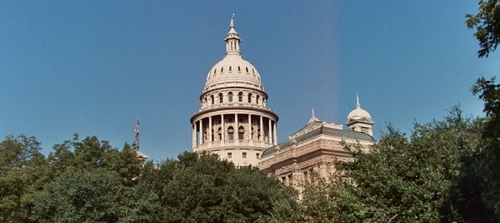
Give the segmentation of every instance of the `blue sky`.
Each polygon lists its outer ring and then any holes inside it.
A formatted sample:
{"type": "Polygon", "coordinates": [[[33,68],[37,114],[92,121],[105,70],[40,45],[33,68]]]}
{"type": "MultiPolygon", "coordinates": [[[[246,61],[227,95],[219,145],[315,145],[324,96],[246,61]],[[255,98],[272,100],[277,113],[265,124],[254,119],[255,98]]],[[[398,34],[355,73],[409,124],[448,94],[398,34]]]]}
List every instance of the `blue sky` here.
{"type": "Polygon", "coordinates": [[[499,55],[493,55],[486,59],[477,59],[478,43],[464,24],[465,14],[477,12],[476,1],[251,1],[0,1],[0,136],[24,134],[37,137],[46,153],[51,151],[53,145],[72,138],[73,133],[78,133],[81,137],[95,135],[119,148],[126,142],[133,143],[135,126],[138,116],[141,120],[140,149],[153,160],[162,160],[175,157],[183,151],[191,150],[191,115],[200,108],[199,98],[209,69],[223,57],[225,51],[224,38],[229,29],[230,16],[235,13],[235,26],[242,39],[241,49],[243,56],[259,70],[266,91],[269,95],[268,106],[280,116],[278,127],[278,140],[282,141],[306,124],[314,107],[317,118],[325,121],[344,124],[348,113],[355,108],[356,93],[360,98],[361,106],[371,114],[375,122],[374,133],[377,138],[389,122],[402,131],[410,130],[414,121],[425,122],[444,117],[452,106],[460,104],[465,113],[475,116],[482,115],[482,102],[470,93],[470,88],[479,76],[491,77],[500,71],[499,55]]]}

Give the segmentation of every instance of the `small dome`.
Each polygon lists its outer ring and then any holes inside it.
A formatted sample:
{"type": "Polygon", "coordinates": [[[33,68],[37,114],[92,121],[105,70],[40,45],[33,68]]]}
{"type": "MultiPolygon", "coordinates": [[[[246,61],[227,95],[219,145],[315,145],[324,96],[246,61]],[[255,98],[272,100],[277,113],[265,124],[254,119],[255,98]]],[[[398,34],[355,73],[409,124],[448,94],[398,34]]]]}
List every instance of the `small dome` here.
{"type": "Polygon", "coordinates": [[[365,118],[366,119],[371,120],[371,115],[365,110],[360,107],[359,98],[357,95],[357,101],[356,108],[350,112],[348,116],[348,120],[357,120],[365,118]]]}
{"type": "Polygon", "coordinates": [[[371,115],[365,110],[358,107],[357,108],[350,112],[348,116],[348,119],[354,119],[367,118],[371,119],[371,115]]]}

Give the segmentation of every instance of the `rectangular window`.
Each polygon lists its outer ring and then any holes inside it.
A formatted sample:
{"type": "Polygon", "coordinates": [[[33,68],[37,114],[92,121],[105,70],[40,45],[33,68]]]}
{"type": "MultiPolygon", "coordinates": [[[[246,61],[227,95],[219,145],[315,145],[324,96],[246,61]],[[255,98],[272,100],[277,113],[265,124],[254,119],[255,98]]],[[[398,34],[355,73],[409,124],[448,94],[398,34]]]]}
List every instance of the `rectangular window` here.
{"type": "Polygon", "coordinates": [[[242,158],[246,158],[247,154],[248,153],[244,152],[242,154],[242,158]]]}
{"type": "Polygon", "coordinates": [[[227,155],[229,160],[230,159],[232,158],[232,153],[230,151],[227,155]]]}

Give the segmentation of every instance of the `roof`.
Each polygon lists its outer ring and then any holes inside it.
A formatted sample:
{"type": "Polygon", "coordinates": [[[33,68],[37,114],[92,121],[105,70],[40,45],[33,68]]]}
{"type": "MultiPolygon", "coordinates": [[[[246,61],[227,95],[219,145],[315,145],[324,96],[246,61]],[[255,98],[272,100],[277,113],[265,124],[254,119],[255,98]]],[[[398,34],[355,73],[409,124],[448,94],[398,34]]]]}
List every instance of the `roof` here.
{"type": "MultiPolygon", "coordinates": [[[[281,151],[285,151],[291,148],[293,139],[298,144],[302,143],[322,135],[338,137],[344,140],[348,139],[362,141],[375,142],[373,137],[365,133],[348,130],[343,130],[340,125],[336,125],[332,123],[328,123],[317,120],[313,120],[294,134],[290,136],[288,140],[282,143],[277,144],[281,151]]],[[[260,158],[264,158],[275,154],[276,150],[276,145],[265,150],[260,158]]]]}

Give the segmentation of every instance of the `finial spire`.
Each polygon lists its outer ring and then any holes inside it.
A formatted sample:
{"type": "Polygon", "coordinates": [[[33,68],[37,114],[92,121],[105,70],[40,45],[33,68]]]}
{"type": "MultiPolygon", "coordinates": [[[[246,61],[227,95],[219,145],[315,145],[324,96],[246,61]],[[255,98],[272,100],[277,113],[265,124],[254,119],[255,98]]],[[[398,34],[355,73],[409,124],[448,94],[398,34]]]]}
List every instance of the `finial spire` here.
{"type": "Polygon", "coordinates": [[[360,105],[359,98],[358,94],[356,94],[356,108],[360,108],[360,105]]]}
{"type": "Polygon", "coordinates": [[[319,119],[315,116],[315,112],[313,107],[312,110],[312,116],[309,121],[308,123],[314,122],[315,121],[319,121],[319,119]]]}
{"type": "Polygon", "coordinates": [[[232,17],[230,21],[230,28],[234,28],[234,22],[235,12],[234,14],[233,12],[232,17]]]}

